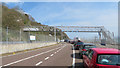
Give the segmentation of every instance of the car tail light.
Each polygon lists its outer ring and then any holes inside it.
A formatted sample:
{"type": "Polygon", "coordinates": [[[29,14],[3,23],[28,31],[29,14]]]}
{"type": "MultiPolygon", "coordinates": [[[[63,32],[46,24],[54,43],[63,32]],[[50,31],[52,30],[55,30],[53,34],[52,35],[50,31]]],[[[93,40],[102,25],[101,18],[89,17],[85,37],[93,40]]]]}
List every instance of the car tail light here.
{"type": "Polygon", "coordinates": [[[86,51],[86,49],[82,49],[82,51],[86,51]]]}
{"type": "Polygon", "coordinates": [[[79,46],[81,45],[76,45],[79,46]]]}

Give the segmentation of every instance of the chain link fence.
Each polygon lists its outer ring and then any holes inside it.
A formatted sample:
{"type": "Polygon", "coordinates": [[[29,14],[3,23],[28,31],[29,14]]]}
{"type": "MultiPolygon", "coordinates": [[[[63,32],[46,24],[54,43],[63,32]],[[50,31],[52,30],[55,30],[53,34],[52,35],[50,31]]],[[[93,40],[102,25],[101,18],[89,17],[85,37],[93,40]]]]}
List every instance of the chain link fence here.
{"type": "Polygon", "coordinates": [[[32,32],[34,31],[28,31],[28,32],[21,30],[23,29],[16,30],[12,30],[8,28],[10,27],[5,28],[7,29],[3,28],[2,31],[2,41],[0,43],[2,43],[2,45],[0,49],[1,51],[2,49],[2,53],[0,53],[1,54],[5,53],[9,53],[23,50],[36,48],[46,46],[52,45],[57,43],[55,39],[57,39],[55,37],[57,36],[49,34],[49,32],[38,31],[32,32]],[[35,36],[35,40],[30,40],[30,36],[35,36]]]}
{"type": "Polygon", "coordinates": [[[23,43],[27,43],[40,42],[48,42],[55,41],[55,37],[50,34],[48,33],[50,32],[24,32],[24,31],[20,29],[21,30],[12,30],[7,27],[6,29],[2,29],[2,43],[5,44],[14,44],[23,43]],[[31,35],[35,36],[35,40],[30,40],[30,35],[31,35]]]}

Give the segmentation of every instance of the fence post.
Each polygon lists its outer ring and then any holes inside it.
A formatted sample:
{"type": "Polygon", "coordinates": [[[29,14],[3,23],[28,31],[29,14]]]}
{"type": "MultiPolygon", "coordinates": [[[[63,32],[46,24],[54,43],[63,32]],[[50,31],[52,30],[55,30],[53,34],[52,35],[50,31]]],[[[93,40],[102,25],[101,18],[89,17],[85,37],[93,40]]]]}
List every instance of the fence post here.
{"type": "Polygon", "coordinates": [[[8,25],[7,28],[7,32],[6,30],[7,34],[7,39],[6,37],[7,44],[8,46],[8,25]]]}
{"type": "Polygon", "coordinates": [[[54,31],[55,43],[56,41],[56,27],[54,27],[54,31]]]}
{"type": "Polygon", "coordinates": [[[20,30],[20,43],[21,41],[21,28],[20,30]]]}

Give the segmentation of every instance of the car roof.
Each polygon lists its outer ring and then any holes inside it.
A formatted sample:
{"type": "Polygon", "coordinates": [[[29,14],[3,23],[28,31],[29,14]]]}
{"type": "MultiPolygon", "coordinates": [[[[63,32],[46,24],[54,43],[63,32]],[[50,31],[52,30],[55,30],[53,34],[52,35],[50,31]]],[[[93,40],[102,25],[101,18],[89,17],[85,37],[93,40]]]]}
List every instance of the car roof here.
{"type": "Polygon", "coordinates": [[[79,43],[84,43],[82,42],[76,42],[79,43]]]}
{"type": "Polygon", "coordinates": [[[90,48],[93,50],[98,54],[120,54],[120,50],[112,48],[90,48]]]}
{"type": "Polygon", "coordinates": [[[94,45],[96,44],[90,43],[84,43],[84,45],[94,45]]]}

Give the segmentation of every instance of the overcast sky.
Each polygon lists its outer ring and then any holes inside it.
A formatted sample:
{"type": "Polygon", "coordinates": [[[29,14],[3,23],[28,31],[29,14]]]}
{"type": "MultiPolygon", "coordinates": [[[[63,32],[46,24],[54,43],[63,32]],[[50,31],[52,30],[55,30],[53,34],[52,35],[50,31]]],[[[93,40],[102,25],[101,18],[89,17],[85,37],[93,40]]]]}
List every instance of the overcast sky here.
{"type": "MultiPolygon", "coordinates": [[[[7,3],[10,8],[15,7],[13,6],[19,5],[25,12],[30,14],[36,21],[46,25],[54,25],[52,26],[62,25],[71,26],[69,25],[76,26],[103,26],[108,30],[111,32],[114,32],[116,37],[118,34],[118,3],[116,2],[23,2],[19,3],[7,3]]],[[[75,36],[79,36],[77,37],[81,36],[86,38],[88,37],[86,36],[91,34],[81,33],[67,33],[72,39],[75,36]]],[[[93,34],[89,37],[93,37],[98,35],[97,34],[93,34]]]]}

